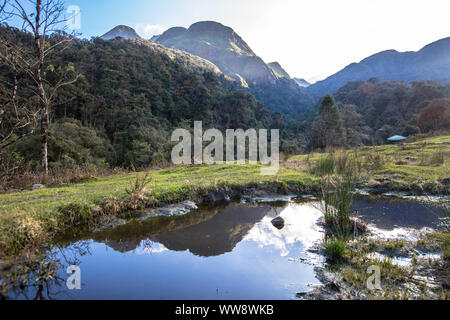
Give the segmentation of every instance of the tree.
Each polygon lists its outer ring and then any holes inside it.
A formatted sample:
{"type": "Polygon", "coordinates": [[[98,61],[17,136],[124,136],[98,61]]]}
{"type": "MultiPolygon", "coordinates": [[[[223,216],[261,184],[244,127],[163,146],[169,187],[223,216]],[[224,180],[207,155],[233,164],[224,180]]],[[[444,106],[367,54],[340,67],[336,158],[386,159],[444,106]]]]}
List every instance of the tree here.
{"type": "Polygon", "coordinates": [[[312,131],[312,146],[315,148],[323,148],[333,146],[343,146],[345,143],[345,136],[341,118],[338,108],[337,108],[335,99],[329,94],[322,99],[318,109],[318,114],[313,122],[312,131]]]}
{"type": "MultiPolygon", "coordinates": [[[[18,141],[34,133],[37,116],[37,112],[26,101],[18,99],[18,91],[25,75],[22,66],[22,62],[19,51],[12,45],[13,41],[9,29],[5,29],[0,35],[0,69],[7,70],[5,76],[1,78],[1,83],[3,84],[0,88],[0,157],[7,148],[18,141]]],[[[5,0],[0,3],[0,24],[8,19],[12,16],[6,11],[9,1],[5,0]]]]}
{"type": "Polygon", "coordinates": [[[339,104],[339,109],[345,130],[346,141],[348,145],[353,146],[357,146],[367,144],[369,144],[371,140],[370,139],[372,133],[370,128],[367,125],[363,117],[357,110],[357,106],[349,104],[339,104]]]}
{"type": "Polygon", "coordinates": [[[5,8],[5,13],[10,17],[18,19],[22,22],[22,31],[30,32],[33,37],[31,46],[19,43],[15,44],[8,42],[2,44],[7,48],[12,48],[10,51],[14,52],[13,66],[21,77],[27,76],[31,81],[30,89],[33,90],[38,98],[38,103],[40,116],[42,145],[42,167],[45,173],[48,174],[48,133],[50,121],[50,112],[53,101],[59,88],[75,82],[79,76],[75,74],[73,68],[58,69],[55,76],[55,67],[46,64],[49,56],[53,53],[56,48],[68,43],[72,41],[73,37],[67,35],[57,36],[65,28],[64,23],[68,20],[64,18],[64,5],[62,1],[58,0],[29,0],[32,8],[25,7],[19,0],[11,0],[5,8]]]}
{"type": "Polygon", "coordinates": [[[436,130],[443,126],[444,123],[447,122],[448,114],[450,110],[450,104],[444,99],[435,99],[429,103],[421,112],[419,116],[418,123],[419,126],[423,131],[436,130]]]}

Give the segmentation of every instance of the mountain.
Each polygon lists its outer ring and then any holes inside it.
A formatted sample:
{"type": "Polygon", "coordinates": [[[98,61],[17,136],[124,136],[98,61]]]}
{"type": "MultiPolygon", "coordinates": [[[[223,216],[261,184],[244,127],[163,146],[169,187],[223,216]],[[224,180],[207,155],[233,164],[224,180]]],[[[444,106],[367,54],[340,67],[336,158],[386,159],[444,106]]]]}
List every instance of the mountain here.
{"type": "Polygon", "coordinates": [[[212,62],[226,75],[235,80],[238,89],[246,89],[273,112],[279,112],[290,117],[296,117],[300,113],[310,109],[314,103],[313,99],[298,86],[289,76],[278,63],[266,64],[233,29],[213,21],[203,21],[192,24],[188,29],[181,27],[172,27],[153,40],[169,48],[175,48],[199,56],[212,62]]]}
{"type": "Polygon", "coordinates": [[[150,40],[154,42],[158,42],[157,41],[161,35],[155,35],[153,36],[152,36],[150,40]]]}
{"type": "Polygon", "coordinates": [[[119,25],[112,29],[102,36],[100,37],[104,40],[111,40],[117,38],[121,38],[126,40],[131,39],[139,39],[141,38],[136,32],[133,28],[123,25],[119,25]]]}
{"type": "Polygon", "coordinates": [[[309,82],[302,78],[293,78],[297,83],[299,86],[305,88],[310,86],[311,84],[309,82]]]}
{"type": "Polygon", "coordinates": [[[308,87],[306,91],[318,97],[322,96],[328,93],[334,93],[348,82],[355,81],[365,81],[371,78],[377,78],[381,81],[389,81],[398,80],[407,82],[431,80],[439,82],[444,84],[450,82],[450,36],[427,45],[417,52],[400,52],[393,50],[382,51],[367,58],[358,63],[353,63],[337,73],[308,87]]]}
{"type": "Polygon", "coordinates": [[[219,67],[222,72],[239,81],[245,86],[250,83],[261,84],[275,84],[278,79],[270,67],[267,66],[261,58],[257,56],[243,39],[231,28],[216,22],[210,21],[196,22],[187,29],[182,27],[174,27],[169,29],[156,39],[157,42],[167,47],[174,48],[192,53],[208,60],[212,62],[219,67]]]}
{"type": "Polygon", "coordinates": [[[273,63],[269,63],[268,65],[272,70],[279,78],[286,78],[290,79],[291,78],[288,73],[284,70],[278,62],[271,62],[273,63]]]}

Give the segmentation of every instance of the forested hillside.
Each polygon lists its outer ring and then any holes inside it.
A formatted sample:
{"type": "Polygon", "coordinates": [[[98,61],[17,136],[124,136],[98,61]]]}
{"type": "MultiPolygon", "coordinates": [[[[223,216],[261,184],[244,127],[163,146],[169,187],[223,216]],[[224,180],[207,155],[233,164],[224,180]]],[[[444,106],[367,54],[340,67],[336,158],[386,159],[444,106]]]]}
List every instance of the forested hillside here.
{"type": "Polygon", "coordinates": [[[187,29],[179,27],[171,28],[154,40],[165,46],[182,50],[196,55],[206,59],[217,65],[222,72],[236,80],[239,85],[246,89],[260,101],[265,104],[270,111],[283,113],[287,117],[296,117],[314,106],[314,98],[308,94],[286,73],[278,63],[266,64],[233,29],[213,21],[203,21],[193,24],[187,29]]]}
{"type": "MultiPolygon", "coordinates": [[[[209,62],[183,52],[172,50],[145,40],[132,40],[128,41],[96,39],[92,41],[73,40],[68,47],[57,51],[48,59],[45,75],[50,84],[59,70],[68,68],[81,76],[75,83],[59,89],[54,107],[51,111],[51,131],[49,145],[49,160],[55,166],[79,165],[88,163],[103,164],[110,166],[141,166],[168,161],[171,147],[170,134],[175,128],[182,127],[191,128],[193,120],[204,121],[204,127],[229,128],[269,127],[271,120],[269,111],[251,95],[242,91],[230,90],[232,84],[209,62]]],[[[40,158],[39,129],[35,134],[16,143],[7,154],[15,154],[23,162],[33,161],[37,164],[40,158]]],[[[11,81],[12,73],[3,67],[1,73],[5,94],[2,99],[7,100],[7,83],[11,81]]],[[[1,32],[14,32],[15,41],[32,42],[31,36],[2,28],[1,32]]],[[[18,93],[22,100],[32,99],[33,93],[19,88],[18,93]]],[[[5,121],[2,130],[9,125],[5,121]]]]}
{"type": "Polygon", "coordinates": [[[396,135],[408,136],[420,133],[426,133],[433,130],[450,130],[450,85],[442,85],[432,81],[407,84],[403,82],[381,82],[376,79],[372,79],[366,82],[351,82],[341,88],[336,92],[335,97],[338,102],[342,118],[347,129],[347,143],[352,145],[364,143],[369,145],[371,140],[377,143],[384,143],[389,136],[396,135]],[[429,116],[436,118],[437,122],[430,126],[429,116]],[[437,108],[440,108],[437,114],[433,111],[437,108]],[[432,107],[437,103],[440,107],[432,107]]]}
{"type": "MultiPolygon", "coordinates": [[[[278,79],[283,83],[275,94],[272,87],[257,86],[252,89],[254,96],[226,76],[212,63],[194,55],[140,39],[105,41],[99,37],[90,41],[74,39],[65,47],[57,48],[46,61],[45,76],[48,86],[54,85],[61,73],[79,75],[77,82],[59,88],[50,113],[49,156],[50,166],[55,168],[98,167],[139,167],[168,163],[173,144],[170,140],[171,131],[180,127],[192,130],[193,121],[203,121],[205,128],[231,129],[268,128],[281,130],[281,151],[287,154],[296,154],[330,145],[341,146],[352,146],[364,144],[382,144],[389,135],[396,134],[411,135],[449,128],[449,105],[450,87],[431,82],[404,83],[400,82],[380,82],[375,79],[365,82],[352,82],[339,89],[334,99],[328,99],[328,106],[312,108],[298,117],[286,116],[283,108],[271,113],[259,100],[272,100],[274,105],[287,106],[290,115],[294,112],[300,98],[289,94],[294,91],[282,89],[296,84],[287,79],[278,79]],[[339,136],[325,144],[314,137],[324,132],[338,132],[339,136]]],[[[2,171],[36,169],[40,166],[41,139],[39,123],[35,123],[34,132],[2,151],[2,171]]],[[[7,100],[13,75],[12,71],[4,66],[0,67],[2,103],[7,100]]],[[[32,37],[17,30],[1,27],[1,33],[26,46],[31,43],[32,37]]],[[[36,95],[25,85],[18,87],[18,96],[23,105],[36,105],[36,95]]],[[[3,121],[0,133],[8,132],[9,121],[3,121]]],[[[55,34],[49,41],[49,45],[62,37],[55,34]]],[[[14,119],[14,112],[10,110],[9,119],[14,119]]],[[[23,132],[19,130],[14,135],[19,137],[23,132]]]]}

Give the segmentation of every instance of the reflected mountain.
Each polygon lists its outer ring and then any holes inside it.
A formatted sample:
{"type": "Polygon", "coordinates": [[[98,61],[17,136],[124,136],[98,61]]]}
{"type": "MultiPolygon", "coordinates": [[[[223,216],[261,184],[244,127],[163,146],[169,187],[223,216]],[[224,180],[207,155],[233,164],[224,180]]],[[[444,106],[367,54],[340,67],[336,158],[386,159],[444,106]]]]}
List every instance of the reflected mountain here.
{"type": "Polygon", "coordinates": [[[147,240],[154,245],[157,243],[170,250],[177,251],[184,251],[188,250],[195,255],[204,257],[217,256],[232,251],[237,244],[242,241],[252,228],[265,217],[275,217],[283,208],[266,204],[251,206],[233,203],[229,205],[205,207],[183,216],[170,218],[162,217],[154,218],[143,222],[137,221],[117,228],[96,233],[93,238],[97,241],[102,242],[118,252],[129,252],[134,250],[152,252],[149,246],[143,249],[143,243],[147,240]]]}
{"type": "Polygon", "coordinates": [[[240,204],[232,204],[217,214],[211,219],[207,221],[178,230],[162,234],[153,239],[162,244],[171,250],[180,251],[188,250],[196,255],[205,257],[216,256],[232,251],[236,245],[244,239],[244,238],[255,225],[255,224],[268,215],[276,216],[278,210],[268,205],[251,206],[240,204]]]}

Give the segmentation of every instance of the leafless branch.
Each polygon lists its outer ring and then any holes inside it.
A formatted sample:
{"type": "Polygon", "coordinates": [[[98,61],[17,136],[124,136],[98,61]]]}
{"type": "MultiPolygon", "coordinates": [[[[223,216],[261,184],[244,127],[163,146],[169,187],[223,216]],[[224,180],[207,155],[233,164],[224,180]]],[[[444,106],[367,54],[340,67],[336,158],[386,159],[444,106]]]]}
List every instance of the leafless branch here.
{"type": "Polygon", "coordinates": [[[34,133],[37,121],[40,118],[43,141],[43,167],[47,171],[47,134],[49,125],[52,102],[60,88],[75,83],[79,78],[79,74],[69,77],[67,72],[58,73],[58,81],[50,83],[46,78],[45,68],[47,57],[57,49],[62,50],[69,46],[74,38],[64,33],[60,38],[57,33],[65,30],[67,20],[64,16],[64,2],[60,0],[28,0],[29,4],[24,4],[24,0],[0,0],[0,22],[3,17],[16,18],[22,21],[22,31],[31,32],[33,39],[32,45],[14,42],[14,31],[11,31],[8,38],[8,32],[0,34],[0,66],[6,66],[12,75],[12,80],[8,81],[10,90],[9,99],[0,104],[0,129],[7,127],[9,129],[1,131],[0,140],[0,151],[28,135],[34,133]],[[39,109],[35,110],[29,105],[17,102],[18,88],[38,99],[39,109]]]}

